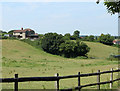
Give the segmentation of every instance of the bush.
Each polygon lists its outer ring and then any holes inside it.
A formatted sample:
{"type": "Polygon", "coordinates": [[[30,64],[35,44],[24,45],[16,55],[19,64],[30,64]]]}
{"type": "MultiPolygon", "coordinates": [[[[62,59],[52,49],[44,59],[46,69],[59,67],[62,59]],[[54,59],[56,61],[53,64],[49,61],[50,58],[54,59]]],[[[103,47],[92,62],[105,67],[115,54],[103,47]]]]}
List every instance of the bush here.
{"type": "Polygon", "coordinates": [[[61,44],[60,47],[59,52],[60,50],[61,55],[68,58],[72,57],[73,58],[79,56],[86,56],[87,52],[91,51],[90,50],[90,48],[84,43],[79,41],[75,42],[71,41],[66,41],[66,42],[61,44]]]}
{"type": "Polygon", "coordinates": [[[6,36],[2,36],[2,39],[8,39],[8,37],[6,36]]]}
{"type": "Polygon", "coordinates": [[[71,33],[66,33],[63,38],[65,39],[63,40],[70,40],[71,35],[69,34],[71,33]]]}
{"type": "Polygon", "coordinates": [[[105,34],[101,34],[101,36],[99,38],[100,43],[102,43],[108,45],[113,45],[113,43],[114,37],[109,34],[103,35],[105,34]]]}
{"type": "Polygon", "coordinates": [[[89,41],[94,41],[95,40],[93,35],[90,35],[89,37],[89,41]]]}
{"type": "Polygon", "coordinates": [[[60,53],[59,52],[59,48],[60,44],[64,42],[63,36],[60,34],[60,35],[56,33],[46,33],[43,38],[42,41],[42,45],[41,45],[43,50],[49,53],[59,55],[60,53]]]}
{"type": "Polygon", "coordinates": [[[46,33],[43,38],[41,42],[41,46],[43,50],[47,52],[52,54],[59,55],[69,58],[71,57],[73,58],[79,56],[86,56],[87,52],[91,51],[90,50],[90,49],[85,43],[81,42],[78,40],[75,41],[77,42],[72,41],[68,39],[69,40],[65,40],[65,36],[64,38],[61,34],[53,33],[46,33]]]}
{"type": "Polygon", "coordinates": [[[76,57],[77,56],[74,52],[76,48],[76,43],[72,41],[67,41],[65,42],[60,45],[60,49],[59,50],[61,55],[65,57],[69,57],[67,58],[72,57],[76,57]]]}

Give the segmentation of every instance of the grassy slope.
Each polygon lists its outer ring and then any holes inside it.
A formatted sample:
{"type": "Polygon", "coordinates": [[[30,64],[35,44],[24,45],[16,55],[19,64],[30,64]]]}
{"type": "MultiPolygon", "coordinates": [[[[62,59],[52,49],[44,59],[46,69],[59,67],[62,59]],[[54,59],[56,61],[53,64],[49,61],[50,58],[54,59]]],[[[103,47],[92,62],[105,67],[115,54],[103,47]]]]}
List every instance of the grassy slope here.
{"type": "MultiPolygon", "coordinates": [[[[60,73],[60,75],[64,75],[77,74],[77,72],[86,73],[96,72],[99,68],[102,72],[102,70],[108,70],[111,68],[115,68],[117,67],[117,63],[116,61],[112,61],[106,60],[106,59],[110,53],[117,53],[117,48],[108,46],[98,43],[85,42],[91,47],[91,53],[90,51],[89,56],[93,56],[97,58],[98,59],[81,59],[77,58],[73,59],[64,58],[59,56],[49,54],[35,48],[23,42],[16,40],[3,40],[2,42],[3,46],[2,48],[2,52],[3,58],[2,56],[3,68],[3,77],[14,77],[14,73],[18,73],[20,77],[31,76],[52,76],[56,73],[60,73]]],[[[40,82],[42,83],[36,82],[29,82],[29,85],[26,83],[19,84],[20,86],[20,88],[32,88],[30,89],[39,88],[54,88],[54,82],[40,82]],[[29,86],[30,84],[32,86],[29,86]]],[[[72,80],[62,80],[61,83],[63,83],[59,86],[62,88],[71,87],[77,86],[77,79],[75,80],[70,79],[72,80]]],[[[87,79],[82,79],[82,84],[88,83],[92,81],[93,83],[93,79],[97,79],[95,78],[89,78],[89,80],[87,79]]],[[[5,84],[4,83],[3,88],[11,88],[14,86],[11,84],[5,84]]],[[[104,79],[105,75],[103,78],[104,79]]],[[[105,79],[107,79],[106,77],[105,79]]]]}
{"type": "Polygon", "coordinates": [[[118,52],[118,48],[105,45],[100,43],[92,42],[85,42],[91,49],[91,51],[87,54],[90,56],[96,57],[101,59],[106,58],[108,58],[110,54],[117,54],[118,52]]]}

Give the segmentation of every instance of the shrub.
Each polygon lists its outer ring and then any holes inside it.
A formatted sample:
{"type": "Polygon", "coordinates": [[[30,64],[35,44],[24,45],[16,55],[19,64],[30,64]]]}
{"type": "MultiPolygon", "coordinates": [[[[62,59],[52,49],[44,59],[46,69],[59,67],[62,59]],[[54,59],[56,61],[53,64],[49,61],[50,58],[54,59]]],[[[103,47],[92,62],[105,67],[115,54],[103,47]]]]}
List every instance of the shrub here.
{"type": "Polygon", "coordinates": [[[67,41],[65,42],[60,45],[60,49],[59,50],[61,55],[65,56],[63,57],[69,57],[67,58],[72,57],[76,57],[77,56],[74,52],[76,48],[76,43],[75,43],[72,41],[67,41]]]}
{"type": "Polygon", "coordinates": [[[41,44],[42,49],[47,52],[52,54],[59,55],[69,58],[71,57],[73,58],[79,56],[86,56],[87,52],[91,51],[90,50],[90,48],[84,43],[78,40],[75,41],[77,42],[72,41],[68,39],[69,40],[65,40],[65,36],[64,38],[61,34],[53,33],[46,33],[42,39],[41,44]]]}
{"type": "Polygon", "coordinates": [[[92,35],[89,36],[89,41],[94,41],[94,36],[92,35]]]}
{"type": "Polygon", "coordinates": [[[60,44],[64,42],[63,36],[61,34],[53,33],[46,33],[43,38],[42,41],[42,45],[41,45],[43,50],[49,53],[59,55],[60,53],[59,52],[59,48],[60,44]]]}
{"type": "Polygon", "coordinates": [[[113,43],[114,37],[109,34],[103,35],[105,34],[101,34],[101,36],[99,38],[100,43],[102,43],[108,45],[113,45],[113,43]]]}
{"type": "Polygon", "coordinates": [[[2,39],[8,39],[8,37],[6,36],[2,36],[2,39]]]}
{"type": "Polygon", "coordinates": [[[63,40],[70,40],[71,35],[69,34],[71,33],[66,33],[63,38],[65,39],[63,40]]]}
{"type": "Polygon", "coordinates": [[[66,41],[66,42],[61,44],[60,46],[60,50],[59,48],[61,55],[63,55],[65,57],[69,57],[67,58],[74,57],[72,58],[79,56],[85,56],[87,53],[88,51],[89,53],[90,49],[85,43],[79,41],[75,42],[71,41],[66,41]]]}

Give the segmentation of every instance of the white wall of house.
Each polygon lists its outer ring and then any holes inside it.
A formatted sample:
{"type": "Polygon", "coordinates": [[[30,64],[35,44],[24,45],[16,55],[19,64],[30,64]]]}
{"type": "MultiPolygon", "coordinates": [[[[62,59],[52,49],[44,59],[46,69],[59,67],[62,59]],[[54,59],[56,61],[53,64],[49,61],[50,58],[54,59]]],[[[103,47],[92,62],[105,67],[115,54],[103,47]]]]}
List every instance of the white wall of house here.
{"type": "Polygon", "coordinates": [[[21,39],[25,39],[26,38],[26,34],[24,33],[13,33],[14,36],[21,36],[20,40],[21,39]]]}

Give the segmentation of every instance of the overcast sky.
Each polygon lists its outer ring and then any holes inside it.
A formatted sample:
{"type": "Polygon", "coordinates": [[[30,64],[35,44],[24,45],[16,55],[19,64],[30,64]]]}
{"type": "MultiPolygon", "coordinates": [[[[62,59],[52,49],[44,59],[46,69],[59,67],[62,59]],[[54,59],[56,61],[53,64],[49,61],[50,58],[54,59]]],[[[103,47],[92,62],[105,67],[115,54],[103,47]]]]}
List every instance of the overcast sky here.
{"type": "Polygon", "coordinates": [[[102,4],[104,3],[97,4],[94,2],[35,2],[37,3],[29,2],[3,2],[2,5],[2,30],[8,31],[14,29],[20,29],[21,27],[26,28],[30,28],[34,30],[38,33],[41,34],[43,34],[49,32],[55,32],[63,34],[67,33],[71,33],[72,34],[75,30],[79,30],[82,36],[83,35],[99,35],[102,33],[106,34],[108,33],[112,35],[118,35],[118,15],[112,15],[107,12],[106,7],[102,4]]]}

